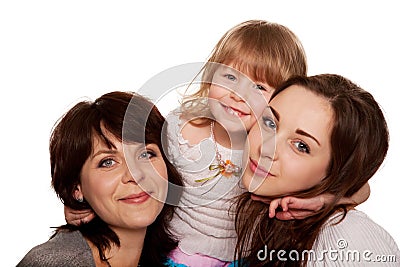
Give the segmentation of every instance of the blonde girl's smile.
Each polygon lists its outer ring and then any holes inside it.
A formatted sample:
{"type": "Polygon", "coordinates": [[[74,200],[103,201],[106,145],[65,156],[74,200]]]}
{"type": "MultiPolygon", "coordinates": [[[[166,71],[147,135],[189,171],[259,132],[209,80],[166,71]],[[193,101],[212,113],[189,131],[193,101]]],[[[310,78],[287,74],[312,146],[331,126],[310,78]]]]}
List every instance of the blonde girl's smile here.
{"type": "Polygon", "coordinates": [[[235,108],[231,106],[226,105],[222,103],[221,104],[222,108],[223,107],[227,114],[232,115],[239,118],[250,115],[250,113],[249,112],[245,112],[239,109],[235,108]]]}

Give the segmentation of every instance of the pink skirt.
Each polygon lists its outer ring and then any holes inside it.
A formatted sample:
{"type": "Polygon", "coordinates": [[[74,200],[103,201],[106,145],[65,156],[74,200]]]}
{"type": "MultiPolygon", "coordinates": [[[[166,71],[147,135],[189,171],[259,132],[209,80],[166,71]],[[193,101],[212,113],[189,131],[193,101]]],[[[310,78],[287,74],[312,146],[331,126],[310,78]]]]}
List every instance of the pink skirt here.
{"type": "Polygon", "coordinates": [[[177,247],[170,253],[169,257],[174,263],[186,265],[192,267],[202,267],[206,266],[213,267],[227,267],[233,262],[222,261],[218,259],[208,256],[200,254],[195,254],[191,255],[187,254],[184,252],[178,247],[177,247]]]}

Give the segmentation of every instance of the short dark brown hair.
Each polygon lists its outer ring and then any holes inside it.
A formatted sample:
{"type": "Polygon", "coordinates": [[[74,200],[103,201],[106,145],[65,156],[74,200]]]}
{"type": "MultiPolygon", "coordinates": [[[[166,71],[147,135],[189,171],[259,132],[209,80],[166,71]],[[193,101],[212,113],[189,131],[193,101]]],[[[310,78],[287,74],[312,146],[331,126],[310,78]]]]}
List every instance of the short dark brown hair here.
{"type": "MultiPolygon", "coordinates": [[[[50,154],[52,185],[55,191],[64,204],[76,210],[91,208],[87,202],[78,202],[74,197],[74,192],[80,181],[80,175],[82,167],[93,150],[93,139],[96,135],[109,147],[115,147],[102,131],[102,126],[118,140],[125,142],[152,143],[158,145],[166,164],[169,182],[181,186],[182,182],[181,177],[174,167],[168,160],[162,148],[162,140],[167,140],[162,130],[165,120],[153,103],[144,97],[132,92],[111,92],[101,96],[93,102],[89,101],[83,101],[78,103],[67,112],[57,123],[50,138],[50,154]]],[[[174,212],[174,206],[166,203],[161,212],[153,224],[148,227],[141,259],[141,264],[147,266],[157,266],[162,263],[169,251],[176,247],[177,243],[168,231],[169,222],[174,212]]],[[[104,250],[110,247],[110,242],[119,245],[118,236],[98,217],[90,222],[76,227],[70,225],[66,225],[58,229],[78,230],[98,247],[101,257],[104,257],[104,250]]],[[[172,196],[178,199],[175,191],[172,196]]]]}

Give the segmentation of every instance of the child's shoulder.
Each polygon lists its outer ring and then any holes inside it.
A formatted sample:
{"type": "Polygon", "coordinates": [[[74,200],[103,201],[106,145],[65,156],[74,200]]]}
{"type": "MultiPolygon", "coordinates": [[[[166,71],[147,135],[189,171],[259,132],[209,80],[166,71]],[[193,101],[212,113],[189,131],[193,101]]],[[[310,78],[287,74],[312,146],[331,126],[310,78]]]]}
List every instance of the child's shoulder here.
{"type": "Polygon", "coordinates": [[[185,140],[191,145],[198,145],[201,141],[210,137],[210,119],[199,118],[189,119],[187,115],[183,113],[180,109],[175,109],[167,115],[166,119],[168,123],[168,129],[169,135],[178,136],[182,137],[184,141],[185,140]]]}
{"type": "Polygon", "coordinates": [[[209,124],[203,123],[199,123],[195,121],[188,121],[182,125],[181,128],[181,134],[184,139],[188,141],[190,145],[196,145],[203,141],[204,140],[210,137],[210,128],[209,124]]]}

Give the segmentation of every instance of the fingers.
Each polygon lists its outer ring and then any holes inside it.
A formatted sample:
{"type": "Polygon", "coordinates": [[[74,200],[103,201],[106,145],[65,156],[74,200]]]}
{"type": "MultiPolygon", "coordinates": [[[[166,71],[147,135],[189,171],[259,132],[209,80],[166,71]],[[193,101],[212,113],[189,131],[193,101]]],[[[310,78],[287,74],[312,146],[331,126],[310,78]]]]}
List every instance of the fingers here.
{"type": "Polygon", "coordinates": [[[96,216],[94,212],[91,212],[90,214],[83,219],[84,220],[83,223],[87,223],[94,219],[96,216]]]}
{"type": "Polygon", "coordinates": [[[302,219],[306,218],[315,214],[315,213],[311,211],[301,210],[292,210],[288,211],[284,211],[278,212],[276,214],[276,218],[280,220],[289,220],[298,219],[302,219]]]}
{"type": "Polygon", "coordinates": [[[283,210],[287,210],[292,209],[294,210],[298,210],[315,211],[315,212],[319,210],[323,207],[324,203],[324,199],[321,195],[316,197],[311,198],[307,198],[287,197],[283,198],[283,205],[287,208],[283,210]]]}
{"type": "Polygon", "coordinates": [[[289,210],[289,204],[290,206],[293,202],[291,197],[284,197],[281,201],[281,205],[283,212],[285,212],[289,210]]]}
{"type": "Polygon", "coordinates": [[[285,198],[281,198],[273,200],[271,203],[269,211],[269,217],[272,218],[276,215],[278,219],[285,220],[289,220],[294,219],[293,215],[289,212],[289,206],[292,202],[292,198],[290,197],[283,197],[285,198]],[[280,205],[282,209],[282,211],[275,212],[276,210],[280,205]],[[273,209],[272,211],[270,210],[273,209]],[[273,207],[272,205],[273,203],[273,207]]]}
{"type": "Polygon", "coordinates": [[[95,215],[93,211],[89,209],[83,210],[74,210],[66,206],[64,206],[64,212],[65,218],[67,223],[70,224],[77,226],[81,225],[83,223],[87,223],[92,220],[95,216],[95,215]]]}
{"type": "Polygon", "coordinates": [[[275,199],[271,201],[269,208],[269,217],[271,218],[275,217],[275,211],[281,204],[281,200],[283,199],[279,198],[277,199],[275,199]]]}
{"type": "Polygon", "coordinates": [[[87,212],[79,215],[79,216],[77,215],[73,218],[70,220],[67,219],[67,223],[70,224],[77,226],[87,223],[94,219],[96,215],[92,212],[87,212]]]}
{"type": "Polygon", "coordinates": [[[290,196],[284,198],[284,202],[287,208],[286,210],[291,209],[303,209],[310,206],[310,203],[308,203],[308,199],[302,199],[294,197],[290,197],[290,196]]]}
{"type": "Polygon", "coordinates": [[[292,220],[296,218],[290,213],[292,212],[286,212],[288,211],[284,212],[283,211],[281,212],[277,212],[276,214],[276,218],[280,220],[292,220]]]}
{"type": "Polygon", "coordinates": [[[70,217],[66,217],[66,219],[67,223],[72,225],[77,226],[81,225],[83,222],[84,224],[83,219],[76,217],[68,216],[70,217]]]}
{"type": "Polygon", "coordinates": [[[86,216],[82,218],[78,218],[72,221],[70,224],[72,224],[76,226],[78,226],[82,224],[88,223],[95,218],[95,214],[92,212],[90,212],[89,215],[86,216]]]}
{"type": "Polygon", "coordinates": [[[324,196],[319,196],[311,198],[300,198],[288,196],[286,197],[274,199],[272,200],[266,197],[259,196],[252,194],[251,197],[253,200],[258,201],[269,204],[268,216],[271,218],[275,217],[278,219],[282,220],[303,219],[310,216],[315,215],[324,205],[324,196]],[[282,211],[276,211],[278,207],[281,207],[282,211]]]}

